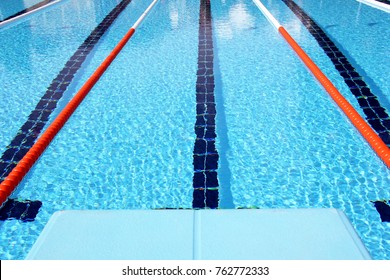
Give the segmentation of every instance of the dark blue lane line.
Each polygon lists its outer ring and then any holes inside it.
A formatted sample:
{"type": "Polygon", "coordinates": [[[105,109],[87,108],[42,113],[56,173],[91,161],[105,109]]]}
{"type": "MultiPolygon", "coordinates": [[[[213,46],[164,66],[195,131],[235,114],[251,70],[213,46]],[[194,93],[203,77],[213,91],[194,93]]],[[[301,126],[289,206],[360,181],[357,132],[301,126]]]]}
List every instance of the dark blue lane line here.
{"type": "Polygon", "coordinates": [[[104,34],[123,10],[127,7],[131,0],[123,0],[114,8],[92,32],[80,46],[67,62],[63,68],[52,82],[43,96],[29,116],[27,120],[18,131],[17,134],[7,147],[0,160],[0,182],[2,182],[33,145],[44,127],[48,121],[50,116],[57,106],[58,101],[62,98],[64,93],[72,81],[77,71],[78,71],[89,54],[104,34]]]}
{"type": "Polygon", "coordinates": [[[380,200],[378,201],[371,201],[374,205],[376,209],[380,216],[381,221],[384,222],[390,222],[390,200],[388,201],[384,200],[380,200]]]}
{"type": "Polygon", "coordinates": [[[199,33],[198,54],[198,63],[196,93],[196,100],[197,104],[196,109],[196,119],[195,128],[196,138],[194,146],[193,163],[194,167],[193,184],[193,208],[218,208],[219,192],[219,185],[217,173],[219,156],[215,145],[216,133],[215,125],[216,109],[214,90],[215,86],[214,79],[213,60],[214,58],[213,47],[212,24],[210,0],[201,0],[200,5],[199,33]]]}
{"type": "Polygon", "coordinates": [[[8,199],[4,204],[0,210],[0,221],[3,221],[11,219],[16,219],[20,220],[24,222],[29,222],[33,221],[38,213],[41,206],[42,206],[42,202],[38,201],[29,201],[31,200],[20,201],[13,199],[8,199]]]}
{"type": "Polygon", "coordinates": [[[390,0],[375,0],[375,1],[384,3],[385,4],[390,5],[390,0]]]}
{"type": "Polygon", "coordinates": [[[380,103],[376,95],[371,90],[362,77],[346,57],[335,44],[316,23],[313,19],[311,19],[293,0],[282,0],[300,20],[317,41],[317,42],[331,60],[351,92],[356,98],[365,115],[366,120],[388,147],[390,147],[390,118],[384,107],[380,103]]]}
{"type": "Polygon", "coordinates": [[[0,23],[11,19],[24,14],[32,11],[42,7],[50,3],[56,1],[54,0],[47,0],[40,2],[32,6],[22,10],[2,20],[0,20],[0,23]]]}

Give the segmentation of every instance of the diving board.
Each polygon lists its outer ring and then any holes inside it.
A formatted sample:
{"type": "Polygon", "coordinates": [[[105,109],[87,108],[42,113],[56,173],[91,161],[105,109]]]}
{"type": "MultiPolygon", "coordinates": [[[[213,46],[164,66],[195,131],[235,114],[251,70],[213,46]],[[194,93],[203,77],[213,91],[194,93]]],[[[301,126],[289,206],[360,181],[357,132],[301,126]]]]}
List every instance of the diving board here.
{"type": "Polygon", "coordinates": [[[369,254],[344,213],[335,209],[247,209],[209,210],[78,210],[61,211],[54,213],[29,253],[26,259],[53,260],[202,260],[254,260],[258,259],[277,260],[342,260],[371,259],[369,254]]]}

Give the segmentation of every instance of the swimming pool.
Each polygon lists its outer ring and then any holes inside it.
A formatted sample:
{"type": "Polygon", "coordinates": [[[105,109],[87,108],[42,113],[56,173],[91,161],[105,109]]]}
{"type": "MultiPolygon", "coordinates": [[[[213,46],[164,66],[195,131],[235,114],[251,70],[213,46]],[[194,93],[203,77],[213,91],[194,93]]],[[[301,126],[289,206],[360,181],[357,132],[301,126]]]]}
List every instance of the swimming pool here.
{"type": "Polygon", "coordinates": [[[25,14],[52,4],[55,2],[58,2],[58,0],[26,0],[16,1],[8,0],[4,0],[0,2],[0,23],[6,21],[13,19],[19,16],[23,16],[25,14]]]}
{"type": "MultiPolygon", "coordinates": [[[[42,201],[42,205],[34,221],[25,222],[15,219],[0,221],[1,259],[23,259],[52,214],[57,210],[76,209],[142,209],[199,207],[192,203],[202,195],[210,202],[209,207],[228,208],[250,207],[267,208],[339,208],[344,210],[374,259],[390,259],[390,239],[389,224],[382,223],[370,200],[390,199],[390,172],[327,95],[279,35],[250,0],[211,0],[210,13],[205,10],[206,1],[160,0],[131,40],[20,185],[12,197],[22,200],[42,201]],[[202,150],[202,143],[197,142],[199,126],[211,133],[202,140],[210,149],[202,150]],[[195,178],[199,173],[203,174],[207,192],[197,185],[195,178]],[[200,18],[212,27],[201,36],[199,29],[200,18]],[[207,165],[198,170],[195,160],[204,155],[207,165]],[[201,87],[208,85],[210,98],[204,103],[201,87]],[[213,75],[203,74],[203,69],[212,70],[213,75]],[[199,107],[208,108],[207,112],[199,113],[199,107]]],[[[152,1],[138,1],[70,0],[0,29],[0,40],[3,48],[0,54],[0,81],[3,86],[0,92],[4,112],[0,117],[0,146],[6,155],[16,151],[11,144],[20,135],[27,135],[14,156],[2,162],[2,166],[18,159],[19,155],[76,92],[152,1]],[[45,114],[34,116],[38,104],[43,105],[45,114]]],[[[354,68],[380,103],[380,113],[390,109],[389,101],[390,91],[386,78],[388,63],[389,14],[354,1],[323,1],[295,1],[324,32],[354,68]]],[[[309,21],[290,1],[275,0],[263,2],[319,66],[341,92],[363,116],[369,111],[354,94],[357,88],[346,81],[326,52],[300,20],[309,21]]],[[[388,131],[380,126],[380,132],[386,137],[388,131]]]]}

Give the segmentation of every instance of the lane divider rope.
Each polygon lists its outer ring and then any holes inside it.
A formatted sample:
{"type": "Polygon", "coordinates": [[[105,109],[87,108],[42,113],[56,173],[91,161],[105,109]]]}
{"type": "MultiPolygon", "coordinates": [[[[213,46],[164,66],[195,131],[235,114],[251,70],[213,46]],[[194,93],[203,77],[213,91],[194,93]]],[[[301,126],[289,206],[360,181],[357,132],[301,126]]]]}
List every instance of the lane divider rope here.
{"type": "Polygon", "coordinates": [[[295,52],[328,93],[333,100],[340,108],[363,137],[369,144],[379,157],[385,164],[390,169],[390,150],[383,141],[344,97],[333,84],[313,61],[285,29],[273,16],[263,4],[258,0],[253,0],[256,5],[271,23],[279,32],[295,52]]]}
{"type": "Polygon", "coordinates": [[[5,179],[12,170],[28,151],[32,146],[40,135],[47,123],[52,119],[51,116],[56,109],[58,104],[65,94],[72,83],[77,73],[78,73],[97,44],[107,32],[118,17],[126,8],[130,4],[131,0],[121,0],[104,18],[93,30],[67,61],[63,67],[54,78],[43,95],[29,115],[27,119],[21,126],[14,137],[9,143],[0,158],[0,183],[5,179]]]}
{"type": "Polygon", "coordinates": [[[0,206],[1,208],[15,189],[45,150],[70,117],[74,112],[100,78],[132,36],[139,25],[153,7],[159,0],[154,0],[136,22],[128,31],[112,51],[89,78],[76,94],[42,134],[35,143],[4,180],[0,185],[0,206]]]}
{"type": "Polygon", "coordinates": [[[390,117],[386,110],[381,104],[380,100],[376,94],[380,94],[380,88],[375,89],[372,85],[367,84],[365,80],[369,79],[369,77],[363,77],[344,53],[336,45],[332,40],[318,24],[297,4],[292,0],[282,0],[286,5],[297,17],[307,29],[330,60],[334,67],[342,78],[359,105],[362,110],[361,115],[388,147],[390,148],[390,117]]]}
{"type": "Polygon", "coordinates": [[[45,9],[51,6],[53,6],[60,3],[62,1],[60,0],[47,0],[38,3],[30,7],[18,12],[17,13],[6,18],[2,20],[0,20],[0,28],[25,17],[32,14],[45,9]]]}

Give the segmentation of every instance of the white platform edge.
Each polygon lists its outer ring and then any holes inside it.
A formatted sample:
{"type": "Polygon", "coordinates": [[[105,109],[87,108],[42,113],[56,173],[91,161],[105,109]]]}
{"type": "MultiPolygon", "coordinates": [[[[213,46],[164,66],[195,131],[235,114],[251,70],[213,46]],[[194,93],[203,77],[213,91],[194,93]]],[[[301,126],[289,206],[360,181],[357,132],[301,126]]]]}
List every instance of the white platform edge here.
{"type": "MultiPolygon", "coordinates": [[[[51,235],[51,230],[56,223],[56,220],[64,214],[71,212],[74,214],[90,212],[98,213],[104,211],[102,212],[108,213],[132,211],[146,211],[150,213],[153,211],[174,211],[185,211],[188,217],[189,212],[192,212],[193,222],[194,227],[200,226],[201,222],[201,211],[212,211],[216,214],[227,210],[194,210],[188,209],[190,210],[77,210],[59,211],[54,213],[36,241],[26,258],[27,260],[40,259],[40,250],[45,247],[46,239],[51,235]]],[[[339,216],[340,220],[339,222],[343,224],[351,239],[355,245],[356,250],[360,252],[362,259],[371,259],[371,257],[355,230],[346,216],[341,210],[335,209],[323,209],[339,216]]],[[[195,231],[192,237],[194,250],[193,251],[192,260],[200,259],[201,252],[197,250],[201,247],[201,240],[199,231],[195,231]]],[[[266,211],[282,212],[288,210],[294,211],[306,210],[304,209],[262,209],[266,211]]],[[[229,211],[236,211],[240,212],[251,211],[250,209],[243,210],[237,209],[230,209],[229,211]]],[[[322,209],[306,209],[312,211],[320,210],[322,209]]]]}
{"type": "Polygon", "coordinates": [[[371,259],[371,257],[365,246],[362,243],[362,242],[358,236],[358,234],[351,224],[349,220],[343,211],[337,209],[337,211],[340,217],[342,222],[344,223],[345,227],[348,231],[349,232],[351,237],[355,243],[357,248],[359,249],[362,255],[365,259],[371,259]]]}
{"type": "Polygon", "coordinates": [[[370,6],[374,8],[375,8],[379,9],[388,13],[390,13],[390,5],[373,0],[357,0],[357,1],[370,6]]]}

